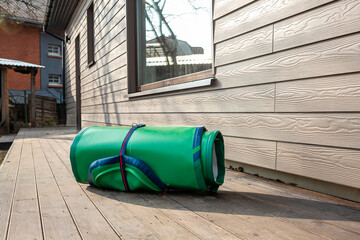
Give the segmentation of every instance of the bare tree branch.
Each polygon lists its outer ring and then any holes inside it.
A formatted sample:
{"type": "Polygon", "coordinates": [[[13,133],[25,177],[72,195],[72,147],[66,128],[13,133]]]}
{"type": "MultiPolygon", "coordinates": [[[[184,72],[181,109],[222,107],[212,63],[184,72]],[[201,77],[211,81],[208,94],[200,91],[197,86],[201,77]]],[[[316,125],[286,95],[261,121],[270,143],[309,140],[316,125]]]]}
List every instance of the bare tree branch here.
{"type": "Polygon", "coordinates": [[[1,13],[6,15],[19,17],[28,18],[32,19],[43,20],[44,15],[47,1],[45,0],[0,0],[0,9],[1,13]]]}

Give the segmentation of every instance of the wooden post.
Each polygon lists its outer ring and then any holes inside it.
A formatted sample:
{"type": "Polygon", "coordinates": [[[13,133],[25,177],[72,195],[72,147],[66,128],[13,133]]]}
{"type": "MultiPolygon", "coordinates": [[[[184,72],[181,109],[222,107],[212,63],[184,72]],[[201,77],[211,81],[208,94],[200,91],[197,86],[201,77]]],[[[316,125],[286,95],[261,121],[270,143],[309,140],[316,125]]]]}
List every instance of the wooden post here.
{"type": "Polygon", "coordinates": [[[1,95],[2,99],[1,104],[1,110],[2,114],[1,118],[5,128],[6,133],[10,133],[9,122],[9,97],[8,88],[7,69],[0,69],[1,71],[2,76],[1,77],[1,91],[2,91],[1,95]]]}
{"type": "Polygon", "coordinates": [[[36,110],[36,102],[35,85],[35,78],[37,71],[36,69],[35,69],[31,71],[31,127],[36,127],[36,114],[35,116],[36,110]]]}
{"type": "Polygon", "coordinates": [[[5,90],[3,95],[5,104],[6,121],[5,124],[6,132],[9,133],[10,133],[9,122],[9,96],[8,85],[8,81],[7,74],[8,70],[6,69],[4,72],[4,90],[5,90]]]}

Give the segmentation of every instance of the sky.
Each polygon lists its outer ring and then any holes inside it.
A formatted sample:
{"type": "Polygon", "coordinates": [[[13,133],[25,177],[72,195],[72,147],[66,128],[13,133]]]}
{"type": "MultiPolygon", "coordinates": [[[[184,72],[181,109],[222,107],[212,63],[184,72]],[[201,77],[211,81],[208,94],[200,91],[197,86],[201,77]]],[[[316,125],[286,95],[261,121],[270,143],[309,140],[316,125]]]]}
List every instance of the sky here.
{"type": "MultiPolygon", "coordinates": [[[[182,40],[187,42],[193,47],[199,47],[199,46],[204,48],[204,54],[210,57],[211,55],[211,35],[212,27],[211,4],[211,0],[199,0],[193,1],[189,0],[166,0],[165,6],[163,12],[171,27],[178,40],[182,40]],[[189,2],[190,1],[197,7],[201,7],[201,9],[195,10],[194,9],[189,2]]],[[[154,35],[151,33],[147,33],[147,40],[154,38],[154,35]]],[[[158,26],[158,21],[154,20],[154,25],[158,26]]],[[[150,29],[150,25],[147,23],[147,29],[150,29]]],[[[167,31],[165,35],[169,35],[167,31]]],[[[165,33],[165,27],[163,27],[164,31],[165,33]]]]}

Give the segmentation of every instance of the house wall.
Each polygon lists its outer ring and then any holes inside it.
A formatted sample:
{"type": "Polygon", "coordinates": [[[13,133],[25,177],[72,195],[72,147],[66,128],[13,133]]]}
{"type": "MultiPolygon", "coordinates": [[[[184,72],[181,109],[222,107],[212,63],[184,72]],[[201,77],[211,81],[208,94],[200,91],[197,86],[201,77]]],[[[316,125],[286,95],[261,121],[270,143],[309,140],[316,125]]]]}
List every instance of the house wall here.
{"type": "Polygon", "coordinates": [[[130,125],[135,122],[151,125],[204,125],[210,130],[221,130],[225,137],[226,157],[228,164],[241,163],[302,176],[356,188],[360,185],[360,2],[356,0],[292,0],[214,0],[214,39],[216,82],[211,87],[131,99],[127,95],[127,73],[125,0],[94,1],[95,17],[95,65],[89,68],[87,64],[86,9],[90,2],[82,0],[79,4],[66,31],[72,39],[67,45],[66,68],[67,124],[75,125],[75,64],[74,41],[76,36],[80,34],[82,126],[101,125],[130,125]]]}
{"type": "MultiPolygon", "coordinates": [[[[0,58],[4,58],[22,61],[26,62],[40,65],[40,26],[31,24],[13,24],[9,22],[4,19],[4,20],[0,22],[0,58]]],[[[30,89],[30,74],[25,74],[17,73],[12,70],[8,70],[8,88],[11,89],[21,90],[30,89]]],[[[41,74],[39,71],[36,76],[36,89],[40,89],[41,81],[41,74]]]]}
{"type": "MultiPolygon", "coordinates": [[[[45,66],[45,68],[42,68],[41,71],[42,80],[41,87],[44,90],[49,88],[47,87],[56,87],[54,86],[49,86],[48,78],[49,74],[53,74],[60,75],[61,77],[61,84],[63,80],[62,75],[62,57],[49,56],[48,53],[48,45],[50,44],[54,45],[58,45],[62,48],[62,41],[59,40],[44,32],[41,32],[40,37],[41,50],[40,48],[41,56],[41,65],[45,66]]],[[[60,88],[63,86],[55,86],[60,88]]]]}

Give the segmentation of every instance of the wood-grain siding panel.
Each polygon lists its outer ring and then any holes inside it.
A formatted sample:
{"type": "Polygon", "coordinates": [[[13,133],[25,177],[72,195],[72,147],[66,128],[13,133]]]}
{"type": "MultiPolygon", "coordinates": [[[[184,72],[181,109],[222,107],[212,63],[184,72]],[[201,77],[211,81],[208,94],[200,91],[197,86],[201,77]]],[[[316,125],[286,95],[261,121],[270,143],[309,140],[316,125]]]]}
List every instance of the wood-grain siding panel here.
{"type": "Polygon", "coordinates": [[[125,10],[121,10],[113,19],[114,23],[110,22],[109,25],[104,26],[104,28],[99,29],[98,35],[95,36],[95,50],[97,51],[103,47],[101,46],[108,42],[115,37],[126,27],[126,23],[124,13],[125,10]]]}
{"type": "MultiPolygon", "coordinates": [[[[91,2],[92,1],[86,0],[81,0],[83,1],[79,1],[66,28],[65,31],[69,36],[73,36],[73,33],[79,30],[79,29],[82,20],[86,19],[85,16],[87,9],[91,2]]],[[[80,29],[84,29],[82,28],[80,28],[80,29]]]]}
{"type": "Polygon", "coordinates": [[[111,126],[111,125],[99,122],[94,122],[82,120],[82,126],[84,127],[99,126],[111,126]]]}
{"type": "Polygon", "coordinates": [[[126,41],[126,31],[124,30],[125,28],[124,29],[120,29],[120,31],[117,31],[115,37],[113,37],[110,41],[102,43],[101,46],[99,45],[98,44],[99,48],[98,50],[96,46],[95,56],[98,61],[108,54],[117,47],[122,44],[126,44],[125,39],[126,41]]]}
{"type": "MultiPolygon", "coordinates": [[[[100,0],[95,0],[94,3],[95,9],[94,7],[95,13],[94,18],[95,22],[100,21],[105,18],[108,13],[111,12],[112,8],[116,7],[119,0],[110,0],[106,1],[100,0]],[[100,20],[98,19],[99,17],[100,19],[100,20]]],[[[120,0],[120,4],[121,6],[121,2],[120,0]]]]}
{"type": "MultiPolygon", "coordinates": [[[[95,61],[99,61],[102,58],[108,54],[126,40],[125,22],[125,18],[115,24],[117,25],[111,29],[104,29],[105,33],[101,33],[95,37],[95,49],[94,47],[95,55],[95,61]]],[[[80,40],[85,42],[80,45],[80,59],[81,73],[89,69],[87,61],[87,50],[86,31],[84,31],[84,36],[80,35],[80,40]]],[[[69,50],[68,54],[70,55],[70,59],[65,61],[74,61],[74,51],[73,46],[69,46],[69,50]]],[[[73,67],[69,69],[74,71],[73,67]]]]}
{"type": "Polygon", "coordinates": [[[210,130],[221,130],[224,135],[229,136],[281,141],[297,143],[301,143],[352,148],[360,148],[360,113],[324,114],[290,114],[242,113],[224,113],[220,114],[212,113],[190,114],[167,114],[83,114],[83,119],[89,121],[109,123],[122,125],[123,124],[130,125],[134,122],[139,122],[157,126],[171,125],[172,126],[205,126],[210,130]]]}
{"type": "Polygon", "coordinates": [[[127,57],[125,53],[126,49],[126,43],[121,43],[121,44],[115,47],[111,50],[107,51],[106,55],[102,56],[101,59],[97,59],[94,65],[93,65],[89,68],[88,66],[84,66],[83,72],[81,72],[82,85],[86,85],[92,82],[93,81],[98,80],[98,78],[104,77],[108,75],[112,72],[118,70],[115,65],[115,68],[108,68],[110,70],[107,70],[108,65],[112,66],[115,64],[111,62],[113,62],[118,60],[118,58],[122,58],[122,62],[119,66],[120,68],[124,67],[125,63],[125,59],[123,58],[127,57]],[[93,78],[95,77],[93,76],[99,76],[97,77],[93,78]]]}
{"type": "Polygon", "coordinates": [[[360,187],[360,150],[354,150],[334,148],[320,147],[316,146],[295,144],[282,143],[278,143],[277,158],[277,170],[326,181],[358,188],[360,187]]]}
{"type": "Polygon", "coordinates": [[[217,19],[225,15],[242,7],[246,5],[255,1],[256,0],[215,0],[214,3],[214,14],[213,19],[217,19]]]}
{"type": "Polygon", "coordinates": [[[329,75],[354,72],[360,71],[360,34],[355,34],[349,36],[309,45],[298,48],[280,52],[265,56],[219,67],[216,68],[216,76],[222,87],[227,87],[242,86],[269,82],[273,82],[329,75]]]}
{"type": "MultiPolygon", "coordinates": [[[[102,84],[106,84],[114,81],[120,78],[126,77],[127,73],[127,69],[125,63],[126,59],[124,59],[125,55],[122,55],[122,59],[115,59],[115,60],[108,63],[108,65],[101,65],[103,66],[96,70],[98,71],[93,71],[92,73],[85,77],[81,75],[81,77],[82,83],[81,81],[82,92],[86,92],[92,89],[93,84],[97,81],[99,85],[102,84]]],[[[66,84],[66,91],[68,91],[68,89],[75,89],[75,80],[73,75],[70,82],[66,84]]]]}
{"type": "Polygon", "coordinates": [[[341,0],[293,17],[274,24],[274,51],[277,51],[298,46],[307,44],[318,41],[348,34],[360,31],[360,0],[341,0]]]}
{"type": "Polygon", "coordinates": [[[224,137],[225,151],[225,159],[231,161],[244,163],[257,166],[271,169],[275,170],[276,146],[276,141],[263,141],[259,140],[238,138],[228,137],[224,137]]]}
{"type": "Polygon", "coordinates": [[[99,96],[88,98],[86,99],[82,99],[81,104],[82,102],[82,108],[86,106],[95,105],[95,104],[99,104],[103,105],[105,109],[107,108],[107,104],[117,102],[128,100],[127,95],[128,93],[126,88],[125,90],[121,90],[108,94],[103,94],[99,96]]]}
{"type": "Polygon", "coordinates": [[[124,18],[125,16],[125,1],[123,0],[119,1],[113,2],[109,4],[104,8],[106,8],[106,12],[102,11],[100,14],[99,10],[102,10],[101,6],[97,6],[99,7],[98,9],[94,8],[95,13],[94,16],[95,17],[94,22],[95,36],[101,32],[106,27],[110,26],[114,26],[117,25],[113,23],[118,23],[121,18],[118,18],[122,15],[124,18]]]}
{"type": "Polygon", "coordinates": [[[107,93],[109,93],[113,91],[127,88],[127,81],[122,80],[127,76],[118,75],[115,73],[121,73],[121,69],[113,71],[113,74],[109,74],[95,80],[87,84],[82,87],[82,93],[85,94],[90,91],[98,91],[97,89],[104,86],[106,94],[107,93]]]}
{"type": "Polygon", "coordinates": [[[69,126],[76,126],[76,114],[73,114],[67,113],[66,120],[66,125],[69,126]]]}
{"type": "Polygon", "coordinates": [[[98,68],[90,73],[89,75],[85,76],[81,75],[82,83],[82,87],[84,87],[84,91],[87,91],[87,85],[90,84],[95,81],[99,81],[99,83],[103,84],[111,82],[118,78],[122,78],[126,76],[127,74],[127,70],[125,65],[126,63],[126,54],[122,54],[122,55],[115,59],[108,62],[107,63],[105,59],[104,58],[102,66],[99,62],[99,68],[98,68]]]}
{"type": "MultiPolygon", "coordinates": [[[[106,64],[105,65],[106,61],[104,60],[103,59],[103,64],[98,63],[99,68],[94,71],[90,73],[86,76],[81,75],[82,86],[83,85],[85,85],[100,78],[109,74],[110,74],[116,70],[121,69],[123,69],[120,71],[127,71],[124,67],[126,64],[127,57],[125,53],[117,58],[106,64]]],[[[72,85],[76,84],[75,83],[73,79],[71,86],[72,85]]],[[[67,88],[71,87],[68,84],[67,88]]]]}
{"type": "Polygon", "coordinates": [[[285,0],[259,0],[225,16],[225,17],[215,20],[214,42],[219,42],[250,31],[261,27],[297,14],[332,1],[334,0],[291,0],[293,1],[285,0]]]}
{"type": "MultiPolygon", "coordinates": [[[[155,112],[159,113],[166,112],[273,112],[274,108],[274,103],[275,87],[273,83],[261,86],[219,90],[207,92],[193,93],[173,96],[153,98],[126,102],[115,104],[108,104],[106,113],[144,113],[155,112]]],[[[98,104],[97,105],[83,108],[83,113],[102,113],[103,107],[98,104]]]]}
{"type": "Polygon", "coordinates": [[[98,86],[95,86],[97,83],[97,81],[93,81],[95,87],[90,90],[86,92],[83,92],[82,90],[82,100],[89,99],[87,98],[92,98],[106,94],[113,94],[115,95],[118,91],[127,89],[127,79],[121,78],[123,79],[118,79],[108,84],[102,84],[98,86]]]}
{"type": "Polygon", "coordinates": [[[340,112],[344,112],[348,111],[353,112],[360,111],[360,73],[355,74],[350,74],[302,80],[278,83],[276,85],[276,97],[275,112],[329,112],[333,111],[340,112]]]}
{"type": "Polygon", "coordinates": [[[246,34],[244,34],[226,41],[219,43],[215,45],[215,66],[217,66],[242,60],[270,53],[272,52],[273,29],[272,25],[265,27],[246,34]]]}

